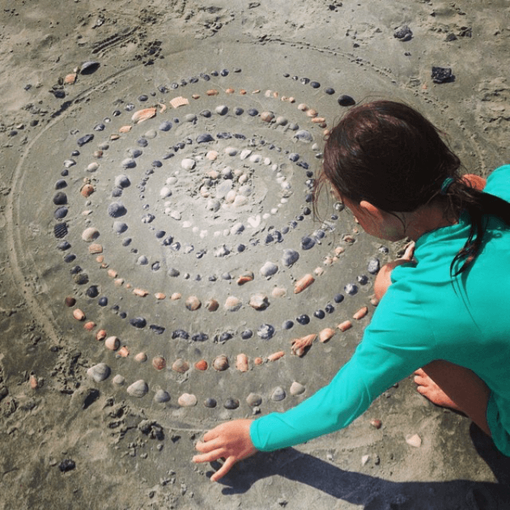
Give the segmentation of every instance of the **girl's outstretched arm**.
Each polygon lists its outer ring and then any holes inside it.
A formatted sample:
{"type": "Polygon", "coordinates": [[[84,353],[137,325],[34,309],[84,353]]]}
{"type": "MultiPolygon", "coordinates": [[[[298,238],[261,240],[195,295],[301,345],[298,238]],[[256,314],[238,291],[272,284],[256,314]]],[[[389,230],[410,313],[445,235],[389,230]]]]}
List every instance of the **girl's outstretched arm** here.
{"type": "Polygon", "coordinates": [[[221,458],[225,459],[223,466],[211,477],[211,481],[217,481],[230,471],[230,470],[235,463],[252,455],[257,451],[252,442],[250,435],[250,427],[252,420],[242,419],[224,423],[207,432],[204,436],[203,442],[199,441],[196,446],[197,450],[203,454],[193,456],[193,461],[197,463],[206,462],[212,462],[221,458]]]}

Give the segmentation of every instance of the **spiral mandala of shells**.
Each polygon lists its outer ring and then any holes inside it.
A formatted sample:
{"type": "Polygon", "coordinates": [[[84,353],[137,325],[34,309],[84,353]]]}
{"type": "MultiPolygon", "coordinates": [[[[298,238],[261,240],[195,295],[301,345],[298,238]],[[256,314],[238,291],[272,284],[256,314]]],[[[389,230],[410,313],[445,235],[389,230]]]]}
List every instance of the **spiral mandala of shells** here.
{"type": "Polygon", "coordinates": [[[37,304],[62,335],[77,342],[87,354],[89,383],[151,405],[160,405],[201,416],[221,408],[242,413],[286,409],[312,393],[342,366],[350,356],[376,304],[371,297],[372,284],[387,250],[360,232],[352,216],[324,189],[314,214],[314,185],[322,163],[323,141],[336,120],[354,103],[355,91],[336,90],[341,86],[286,72],[271,76],[258,77],[235,65],[215,68],[204,67],[150,86],[127,74],[101,86],[56,118],[28,152],[20,185],[39,198],[35,207],[26,207],[18,200],[19,241],[43,282],[37,304]],[[40,168],[37,155],[42,149],[51,154],[52,168],[40,168]]]}

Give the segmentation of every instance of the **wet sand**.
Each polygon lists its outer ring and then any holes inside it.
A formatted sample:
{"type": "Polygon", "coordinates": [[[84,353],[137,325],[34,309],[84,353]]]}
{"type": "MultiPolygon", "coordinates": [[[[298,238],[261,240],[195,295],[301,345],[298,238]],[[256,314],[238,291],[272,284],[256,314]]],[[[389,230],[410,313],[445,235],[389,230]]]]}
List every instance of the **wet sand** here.
{"type": "Polygon", "coordinates": [[[505,1],[475,6],[468,2],[418,2],[411,5],[312,1],[281,6],[268,2],[227,3],[151,2],[139,8],[128,2],[73,2],[63,10],[51,1],[2,9],[1,150],[0,220],[2,240],[0,290],[0,508],[248,508],[481,509],[506,508],[510,499],[510,464],[466,417],[433,406],[416,393],[410,377],[389,390],[345,430],[282,451],[257,455],[236,466],[219,484],[208,481],[215,466],[191,464],[195,444],[204,432],[221,421],[286,410],[324,386],[351,355],[373,313],[371,260],[390,261],[403,248],[370,238],[324,194],[319,220],[310,213],[309,191],[320,164],[324,132],[346,111],[338,99],[345,94],[359,101],[373,97],[399,99],[416,107],[445,131],[468,172],[485,176],[508,160],[509,88],[504,72],[510,35],[505,1]],[[336,332],[326,343],[316,339],[301,357],[292,352],[292,341],[328,329],[336,332]],[[305,274],[313,274],[314,284],[296,295],[293,286],[305,274]],[[451,77],[441,84],[433,81],[432,67],[451,69],[451,77]],[[211,365],[223,354],[230,365],[220,372],[211,365]],[[133,113],[151,108],[151,118],[139,123],[133,113]],[[183,395],[195,395],[196,406],[182,407],[183,395]],[[238,354],[247,355],[247,372],[238,369],[238,354]],[[369,315],[358,320],[351,317],[365,305],[369,315]],[[347,319],[354,325],[344,333],[336,327],[347,319]],[[203,372],[194,365],[203,359],[209,367],[203,372]],[[83,310],[84,320],[76,320],[75,310],[83,310]],[[97,63],[80,72],[85,61],[97,63]],[[134,359],[145,352],[146,362],[134,359]]]}

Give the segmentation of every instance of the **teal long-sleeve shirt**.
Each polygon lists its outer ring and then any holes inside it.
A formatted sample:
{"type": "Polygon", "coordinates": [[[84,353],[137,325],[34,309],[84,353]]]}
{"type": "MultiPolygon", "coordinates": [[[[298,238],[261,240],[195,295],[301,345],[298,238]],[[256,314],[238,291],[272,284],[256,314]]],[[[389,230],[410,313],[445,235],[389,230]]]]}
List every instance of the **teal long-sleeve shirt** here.
{"type": "MultiPolygon", "coordinates": [[[[348,363],[343,366],[330,383],[293,409],[282,413],[273,413],[255,420],[250,426],[250,436],[255,447],[264,452],[298,444],[345,427],[366,410],[374,399],[391,386],[433,360],[441,359],[472,369],[492,390],[486,415],[494,442],[500,451],[510,456],[510,381],[508,374],[510,363],[510,314],[508,310],[510,282],[510,228],[496,217],[488,216],[487,230],[482,249],[470,269],[458,277],[451,277],[450,266],[456,254],[465,244],[470,228],[469,215],[463,214],[457,224],[432,231],[421,236],[416,243],[415,258],[417,262],[397,267],[391,274],[392,284],[376,310],[359,346],[348,363]]],[[[484,191],[510,201],[510,165],[506,165],[491,173],[484,191]]]]}

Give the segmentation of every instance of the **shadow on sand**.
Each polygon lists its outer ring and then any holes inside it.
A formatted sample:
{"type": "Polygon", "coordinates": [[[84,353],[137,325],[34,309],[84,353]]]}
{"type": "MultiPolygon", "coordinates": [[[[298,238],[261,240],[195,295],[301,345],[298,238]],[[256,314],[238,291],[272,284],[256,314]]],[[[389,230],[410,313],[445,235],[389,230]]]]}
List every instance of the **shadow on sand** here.
{"type": "MultiPolygon", "coordinates": [[[[470,431],[473,442],[478,452],[492,470],[499,483],[460,480],[437,482],[394,482],[360,473],[345,471],[331,464],[291,448],[269,454],[261,454],[246,460],[242,468],[232,472],[219,482],[225,486],[222,491],[224,495],[229,495],[246,493],[254,483],[263,478],[278,476],[307,485],[342,501],[361,506],[366,510],[412,510],[431,509],[506,510],[510,509],[510,457],[505,457],[496,450],[491,440],[484,435],[476,426],[472,425],[470,431]]],[[[303,494],[303,504],[310,498],[303,494]]]]}

